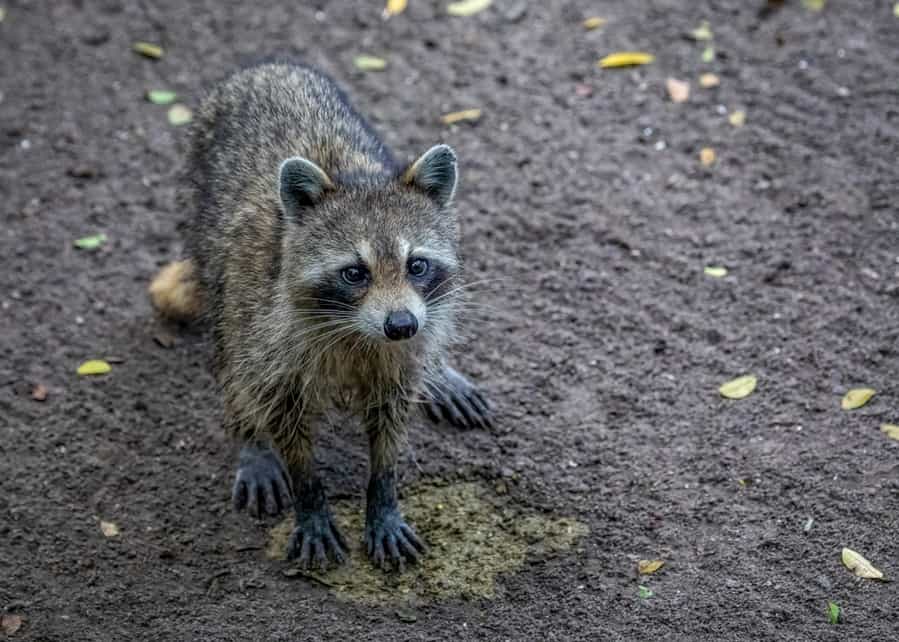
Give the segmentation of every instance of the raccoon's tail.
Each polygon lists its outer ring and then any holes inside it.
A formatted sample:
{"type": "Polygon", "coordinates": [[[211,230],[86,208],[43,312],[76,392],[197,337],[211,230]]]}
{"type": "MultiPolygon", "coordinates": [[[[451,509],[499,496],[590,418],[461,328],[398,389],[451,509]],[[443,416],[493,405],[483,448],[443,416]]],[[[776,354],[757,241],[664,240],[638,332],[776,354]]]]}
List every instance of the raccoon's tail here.
{"type": "Polygon", "coordinates": [[[193,261],[188,259],[173,262],[163,267],[153,279],[149,287],[149,293],[152,303],[161,316],[172,321],[185,322],[197,319],[203,312],[204,306],[201,288],[196,273],[196,267],[193,261]]]}

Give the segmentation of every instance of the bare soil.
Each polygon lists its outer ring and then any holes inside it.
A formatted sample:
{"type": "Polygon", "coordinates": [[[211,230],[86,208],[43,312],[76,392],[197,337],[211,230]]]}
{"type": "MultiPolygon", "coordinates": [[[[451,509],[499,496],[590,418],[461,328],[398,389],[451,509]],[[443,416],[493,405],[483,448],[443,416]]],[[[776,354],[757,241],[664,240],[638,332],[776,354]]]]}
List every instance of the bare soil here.
{"type": "MultiPolygon", "coordinates": [[[[380,2],[8,1],[0,32],[0,209],[4,220],[0,251],[0,610],[26,618],[14,640],[517,640],[530,639],[831,640],[894,639],[899,628],[899,588],[855,577],[839,563],[842,546],[859,550],[890,577],[899,577],[899,444],[878,430],[882,422],[899,422],[899,175],[899,24],[889,0],[831,2],[816,14],[796,0],[761,16],[762,0],[497,2],[477,17],[449,18],[441,1],[411,0],[407,13],[384,22],[380,2]],[[413,427],[404,487],[472,482],[489,491],[496,510],[581,522],[590,530],[568,550],[530,548],[521,566],[498,576],[494,597],[452,597],[406,606],[341,599],[327,585],[282,573],[287,567],[264,552],[274,520],[258,523],[228,508],[234,450],[223,435],[205,333],[182,330],[165,349],[144,290],[152,273],[182,252],[179,224],[191,215],[174,204],[185,134],[142,96],[152,88],[173,88],[192,106],[205,86],[254,56],[297,53],[337,78],[398,154],[410,158],[440,140],[454,145],[463,164],[459,200],[469,278],[481,282],[458,365],[486,389],[499,411],[496,430],[464,433],[420,421],[413,427]],[[607,52],[650,50],[657,62],[639,69],[598,70],[594,62],[607,52]],[[745,372],[759,376],[758,390],[740,402],[719,398],[718,385],[745,372]],[[715,60],[701,62],[702,44],[683,37],[705,18],[714,30],[715,60]],[[871,403],[850,413],[839,407],[847,388],[877,388],[871,403]],[[113,371],[102,377],[77,377],[75,368],[88,358],[114,358],[113,371]],[[663,88],[668,76],[692,81],[690,101],[672,105],[663,88]],[[475,106],[484,110],[480,122],[441,126],[439,114],[475,106]],[[360,52],[388,58],[384,73],[362,73],[352,63],[360,52]],[[160,43],[167,54],[156,62],[130,52],[137,39],[160,43]],[[110,239],[97,251],[76,250],[72,240],[101,231],[110,239]],[[635,562],[642,558],[667,561],[658,573],[638,579],[635,562]],[[584,32],[579,21],[593,14],[609,19],[605,28],[584,32]],[[843,607],[843,622],[831,626],[825,614],[828,599],[843,607]],[[695,81],[703,71],[719,74],[721,86],[702,90],[695,81]],[[725,265],[730,275],[717,280],[702,273],[704,265],[725,265]],[[698,163],[703,146],[718,151],[712,167],[698,163]],[[121,534],[105,538],[99,520],[117,523],[121,534]],[[748,114],[740,129],[727,122],[735,108],[748,114]],[[46,401],[31,399],[31,384],[47,386],[46,401]]],[[[322,436],[320,458],[333,498],[362,503],[366,443],[355,425],[322,436]]]]}

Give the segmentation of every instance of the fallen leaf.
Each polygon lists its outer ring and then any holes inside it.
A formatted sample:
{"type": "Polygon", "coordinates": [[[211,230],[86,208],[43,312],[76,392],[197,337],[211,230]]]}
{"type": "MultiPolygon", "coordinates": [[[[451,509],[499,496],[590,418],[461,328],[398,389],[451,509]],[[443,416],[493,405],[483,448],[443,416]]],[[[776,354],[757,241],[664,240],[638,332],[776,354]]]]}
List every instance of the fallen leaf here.
{"type": "Polygon", "coordinates": [[[590,17],[584,20],[582,23],[583,28],[587,30],[593,30],[602,26],[606,24],[607,20],[605,18],[599,17],[593,16],[595,17],[590,17]]]}
{"type": "Polygon", "coordinates": [[[731,125],[735,127],[741,127],[745,124],[746,116],[745,112],[741,110],[736,110],[729,115],[728,119],[731,125]]]}
{"type": "Polygon", "coordinates": [[[639,574],[650,574],[654,573],[664,566],[665,562],[662,560],[638,560],[638,570],[639,574]]]}
{"type": "Polygon", "coordinates": [[[440,117],[440,120],[445,124],[451,124],[463,121],[477,121],[481,115],[481,109],[469,109],[448,113],[440,117]]]}
{"type": "Polygon", "coordinates": [[[363,71],[383,71],[387,66],[387,62],[385,59],[368,55],[359,55],[354,58],[354,65],[359,69],[363,71]]]}
{"type": "Polygon", "coordinates": [[[704,274],[711,277],[718,278],[722,278],[727,276],[728,272],[727,268],[722,266],[706,266],[704,269],[704,274]]]}
{"type": "Polygon", "coordinates": [[[88,360],[79,366],[77,370],[77,374],[83,376],[105,374],[111,372],[111,366],[106,361],[100,360],[88,360]]]}
{"type": "Polygon", "coordinates": [[[172,103],[176,100],[177,96],[175,92],[168,90],[149,90],[146,94],[147,101],[157,105],[168,105],[172,103]]]}
{"type": "Polygon", "coordinates": [[[154,340],[159,346],[163,348],[168,349],[172,348],[175,344],[176,340],[174,336],[169,333],[164,331],[160,331],[153,335],[154,340]]]}
{"type": "Polygon", "coordinates": [[[133,51],[139,54],[152,59],[158,59],[162,58],[164,54],[164,50],[161,46],[145,42],[135,42],[132,47],[133,51]]]}
{"type": "Polygon", "coordinates": [[[75,247],[86,250],[90,250],[97,249],[107,241],[107,236],[103,233],[81,238],[74,241],[75,247]]]}
{"type": "Polygon", "coordinates": [[[407,9],[407,0],[387,0],[387,2],[383,14],[384,18],[388,18],[392,16],[398,15],[407,9]]]}
{"type": "Polygon", "coordinates": [[[898,2],[894,5],[893,10],[893,12],[895,17],[899,18],[899,2],[898,2]]]}
{"type": "Polygon", "coordinates": [[[803,0],[803,4],[808,10],[815,11],[820,11],[824,8],[825,4],[825,0],[803,0]]]}
{"type": "Polygon", "coordinates": [[[693,40],[700,41],[708,41],[713,39],[713,34],[708,21],[703,20],[698,27],[692,30],[689,35],[693,40]]]}
{"type": "Polygon", "coordinates": [[[418,618],[416,613],[412,609],[404,608],[395,610],[395,614],[397,618],[400,622],[407,623],[415,623],[418,618]]]}
{"type": "Polygon", "coordinates": [[[742,399],[748,396],[755,390],[757,383],[757,377],[753,375],[745,375],[722,384],[719,388],[719,392],[723,397],[731,399],[742,399]]]}
{"type": "Polygon", "coordinates": [[[0,617],[0,627],[7,636],[11,636],[18,632],[24,621],[21,616],[14,614],[5,614],[0,617]]]}
{"type": "Polygon", "coordinates": [[[899,425],[891,424],[882,424],[880,427],[881,431],[885,433],[888,437],[893,439],[899,441],[899,425]]]}
{"type": "Polygon", "coordinates": [[[31,391],[31,396],[33,400],[40,401],[45,401],[48,395],[48,391],[46,387],[41,384],[35,384],[31,391]]]}
{"type": "Polygon", "coordinates": [[[175,104],[169,109],[167,114],[169,123],[174,126],[181,126],[189,123],[192,119],[192,112],[189,108],[182,104],[175,104]]]}
{"type": "Polygon", "coordinates": [[[120,531],[119,527],[113,522],[100,521],[100,528],[104,536],[108,538],[114,537],[119,535],[120,531]]]}
{"type": "Polygon", "coordinates": [[[716,87],[720,85],[720,81],[719,77],[715,74],[711,73],[705,73],[700,76],[699,81],[700,86],[704,88],[709,88],[716,87]]]}
{"type": "Polygon", "coordinates": [[[706,63],[712,63],[715,59],[715,50],[713,46],[709,45],[703,51],[701,55],[701,60],[706,63]]]}
{"type": "Polygon", "coordinates": [[[606,56],[598,61],[597,64],[600,68],[615,68],[642,65],[651,63],[655,60],[655,56],[651,54],[643,52],[617,52],[606,56]]]}
{"type": "Polygon", "coordinates": [[[848,548],[842,548],[842,561],[844,565],[858,577],[869,579],[883,579],[884,576],[882,572],[874,567],[868,560],[858,553],[848,548]]]}
{"type": "Polygon", "coordinates": [[[847,410],[857,409],[863,406],[874,396],[876,392],[874,389],[866,388],[850,389],[844,396],[841,403],[842,409],[847,410]]]}
{"type": "Polygon", "coordinates": [[[3,22],[6,16],[6,9],[2,7],[0,7],[0,22],[3,22]]]}
{"type": "Polygon", "coordinates": [[[577,83],[575,86],[575,93],[580,97],[587,97],[591,96],[593,92],[593,88],[591,85],[584,83],[577,83]]]}
{"type": "Polygon", "coordinates": [[[828,620],[830,624],[837,624],[840,618],[841,612],[840,607],[835,603],[831,601],[828,601],[828,611],[827,609],[828,620]]]}
{"type": "Polygon", "coordinates": [[[703,166],[708,167],[714,164],[717,158],[715,150],[711,148],[707,147],[700,150],[700,161],[703,166]]]}
{"type": "Polygon", "coordinates": [[[638,588],[638,596],[643,599],[646,599],[654,595],[653,591],[646,586],[640,585],[638,588]]]}
{"type": "Polygon", "coordinates": [[[683,81],[669,77],[666,81],[666,88],[672,102],[677,103],[683,103],[689,98],[690,88],[689,82],[683,81]]]}
{"type": "Polygon", "coordinates": [[[460,1],[451,3],[447,5],[446,10],[449,15],[461,17],[470,16],[480,12],[486,9],[492,4],[492,0],[462,0],[460,1]]]}

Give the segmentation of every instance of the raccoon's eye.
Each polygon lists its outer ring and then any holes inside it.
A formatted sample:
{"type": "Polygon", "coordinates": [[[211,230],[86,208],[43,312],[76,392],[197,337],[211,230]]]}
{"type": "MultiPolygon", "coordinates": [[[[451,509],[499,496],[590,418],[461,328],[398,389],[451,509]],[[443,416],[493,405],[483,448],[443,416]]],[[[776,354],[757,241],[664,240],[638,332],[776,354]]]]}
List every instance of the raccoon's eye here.
{"type": "Polygon", "coordinates": [[[422,276],[428,272],[430,266],[427,260],[423,258],[414,258],[409,262],[408,267],[409,273],[413,276],[419,277],[422,276]]]}
{"type": "Polygon", "coordinates": [[[358,266],[352,266],[346,268],[341,271],[341,276],[345,282],[351,285],[358,285],[364,282],[368,276],[368,272],[364,267],[358,266]]]}

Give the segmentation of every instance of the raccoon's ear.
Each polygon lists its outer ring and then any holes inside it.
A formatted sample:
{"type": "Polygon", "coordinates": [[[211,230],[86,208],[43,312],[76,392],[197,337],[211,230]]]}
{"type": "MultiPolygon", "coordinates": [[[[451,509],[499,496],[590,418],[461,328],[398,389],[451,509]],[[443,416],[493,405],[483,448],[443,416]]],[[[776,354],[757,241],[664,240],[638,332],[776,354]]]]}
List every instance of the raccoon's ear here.
{"type": "Polygon", "coordinates": [[[409,166],[403,175],[402,180],[407,184],[421,189],[441,207],[447,206],[452,200],[455,192],[457,181],[457,158],[453,149],[447,145],[441,144],[431,148],[409,166]]]}
{"type": "Polygon", "coordinates": [[[334,185],[326,173],[316,164],[302,157],[293,157],[282,162],[279,172],[279,186],[280,197],[284,208],[288,215],[297,216],[300,210],[314,205],[320,201],[326,192],[334,189],[334,185]]]}

